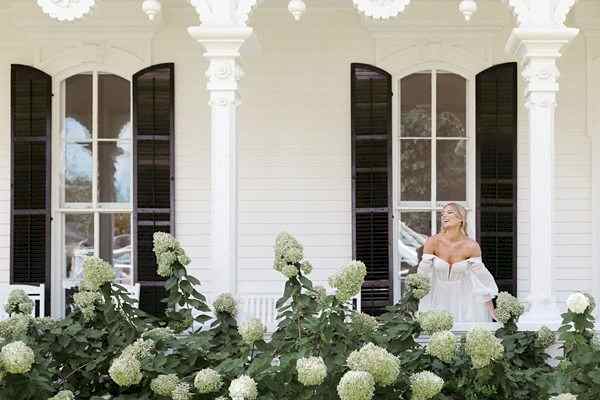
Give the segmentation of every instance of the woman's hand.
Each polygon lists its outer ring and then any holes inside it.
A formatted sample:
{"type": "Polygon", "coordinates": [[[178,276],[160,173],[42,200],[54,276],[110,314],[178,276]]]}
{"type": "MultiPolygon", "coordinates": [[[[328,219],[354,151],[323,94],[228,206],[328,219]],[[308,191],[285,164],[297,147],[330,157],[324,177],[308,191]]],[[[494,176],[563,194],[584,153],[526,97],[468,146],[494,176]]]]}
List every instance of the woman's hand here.
{"type": "Polygon", "coordinates": [[[495,309],[492,301],[489,301],[485,303],[489,313],[493,321],[497,321],[497,319],[495,309]]]}

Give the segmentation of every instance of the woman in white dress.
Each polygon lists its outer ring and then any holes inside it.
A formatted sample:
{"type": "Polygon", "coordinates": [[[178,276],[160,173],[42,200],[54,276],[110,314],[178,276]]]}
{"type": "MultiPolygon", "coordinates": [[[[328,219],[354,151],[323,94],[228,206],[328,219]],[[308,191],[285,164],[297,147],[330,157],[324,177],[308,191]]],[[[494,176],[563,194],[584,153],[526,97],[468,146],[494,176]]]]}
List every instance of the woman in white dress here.
{"type": "Polygon", "coordinates": [[[498,288],[493,277],[482,262],[480,246],[476,241],[469,238],[467,234],[466,219],[466,211],[461,205],[450,203],[443,208],[441,216],[441,233],[430,237],[424,245],[423,257],[418,267],[418,272],[427,275],[431,280],[432,287],[430,293],[421,300],[419,306],[419,311],[436,310],[445,310],[451,313],[457,322],[488,322],[495,319],[495,312],[492,300],[498,295],[498,288]]]}

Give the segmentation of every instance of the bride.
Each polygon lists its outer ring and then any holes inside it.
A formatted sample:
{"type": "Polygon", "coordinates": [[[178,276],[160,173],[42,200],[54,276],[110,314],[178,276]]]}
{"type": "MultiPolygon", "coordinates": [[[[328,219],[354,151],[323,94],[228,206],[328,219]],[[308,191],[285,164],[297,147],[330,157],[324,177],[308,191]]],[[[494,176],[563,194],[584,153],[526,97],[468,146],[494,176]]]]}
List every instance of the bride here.
{"type": "Polygon", "coordinates": [[[422,299],[419,305],[419,311],[436,310],[445,310],[451,313],[457,322],[488,322],[496,318],[492,299],[498,295],[498,288],[492,276],[482,262],[480,247],[476,241],[469,238],[467,234],[466,217],[466,211],[461,205],[450,203],[443,208],[441,215],[442,232],[431,237],[426,241],[423,251],[423,257],[418,267],[418,272],[427,275],[431,280],[432,287],[430,293],[422,299]]]}

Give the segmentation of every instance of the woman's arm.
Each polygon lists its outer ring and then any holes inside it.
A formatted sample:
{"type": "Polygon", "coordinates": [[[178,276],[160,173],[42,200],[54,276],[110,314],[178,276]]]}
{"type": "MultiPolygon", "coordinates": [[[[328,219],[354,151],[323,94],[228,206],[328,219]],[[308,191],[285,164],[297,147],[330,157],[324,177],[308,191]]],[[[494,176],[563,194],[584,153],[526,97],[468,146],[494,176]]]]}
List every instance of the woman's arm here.
{"type": "MultiPolygon", "coordinates": [[[[477,258],[482,256],[480,245],[474,240],[473,240],[469,250],[469,258],[477,258]]],[[[490,299],[490,301],[485,302],[486,307],[489,313],[493,320],[497,320],[493,303],[490,299]]]]}

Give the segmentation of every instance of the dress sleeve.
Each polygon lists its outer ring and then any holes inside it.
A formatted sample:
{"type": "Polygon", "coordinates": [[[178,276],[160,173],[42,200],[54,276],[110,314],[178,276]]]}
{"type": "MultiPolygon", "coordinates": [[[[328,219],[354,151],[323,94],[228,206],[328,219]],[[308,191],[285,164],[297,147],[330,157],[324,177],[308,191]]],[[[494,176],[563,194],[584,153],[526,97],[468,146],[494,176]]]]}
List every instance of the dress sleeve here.
{"type": "Polygon", "coordinates": [[[475,296],[481,299],[482,302],[486,302],[490,301],[498,295],[498,287],[492,275],[483,263],[481,257],[468,259],[469,269],[468,269],[473,290],[475,296]]]}
{"type": "Polygon", "coordinates": [[[422,259],[417,269],[417,272],[431,278],[433,274],[433,265],[434,255],[430,254],[423,254],[422,259]]]}

